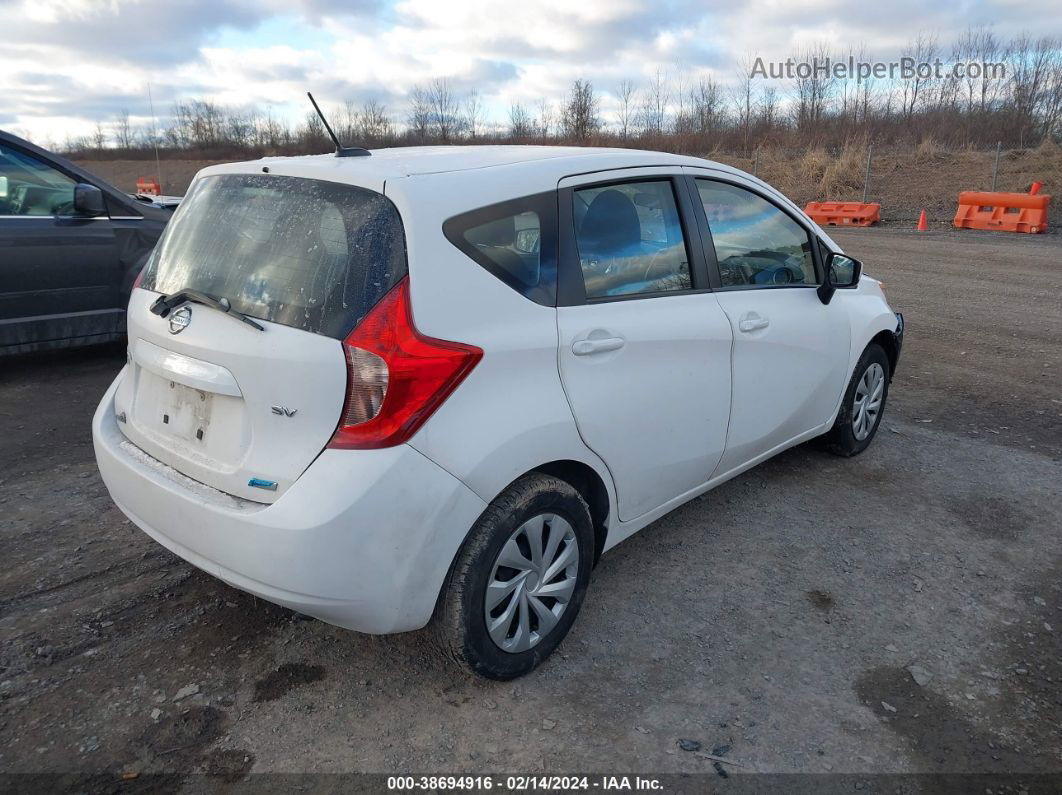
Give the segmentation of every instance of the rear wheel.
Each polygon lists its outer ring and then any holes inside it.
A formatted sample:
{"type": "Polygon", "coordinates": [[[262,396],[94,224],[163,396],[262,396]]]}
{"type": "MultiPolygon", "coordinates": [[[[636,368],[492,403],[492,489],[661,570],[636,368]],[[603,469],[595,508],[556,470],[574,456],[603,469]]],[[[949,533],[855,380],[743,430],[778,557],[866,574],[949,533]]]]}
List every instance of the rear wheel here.
{"type": "Polygon", "coordinates": [[[493,679],[510,679],[526,674],[552,653],[570,629],[581,605],[589,579],[594,550],[592,524],[587,503],[568,482],[538,472],[520,478],[492,502],[473,528],[458,555],[437,609],[432,628],[443,651],[468,671],[493,679]]]}
{"type": "Polygon", "coordinates": [[[854,370],[834,426],[825,438],[827,449],[841,456],[851,456],[859,454],[869,446],[875,435],[883,415],[889,387],[889,361],[885,351],[878,345],[872,342],[864,351],[854,370]]]}

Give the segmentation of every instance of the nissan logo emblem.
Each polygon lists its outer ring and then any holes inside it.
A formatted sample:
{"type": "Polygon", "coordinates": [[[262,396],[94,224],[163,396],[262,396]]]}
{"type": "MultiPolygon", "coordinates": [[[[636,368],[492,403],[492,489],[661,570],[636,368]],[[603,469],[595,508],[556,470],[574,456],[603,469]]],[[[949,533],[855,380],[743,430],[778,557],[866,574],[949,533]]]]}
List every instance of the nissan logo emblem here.
{"type": "Polygon", "coordinates": [[[177,334],[184,330],[190,323],[192,311],[190,307],[182,307],[170,315],[169,320],[169,330],[171,334],[177,334]]]}

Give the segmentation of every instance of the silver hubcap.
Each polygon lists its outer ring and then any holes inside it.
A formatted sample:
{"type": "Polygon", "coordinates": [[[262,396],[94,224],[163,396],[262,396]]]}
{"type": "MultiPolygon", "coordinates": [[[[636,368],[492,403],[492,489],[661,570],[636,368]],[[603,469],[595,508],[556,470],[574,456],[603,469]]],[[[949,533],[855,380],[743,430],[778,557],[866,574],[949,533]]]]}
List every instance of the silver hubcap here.
{"type": "Polygon", "coordinates": [[[853,419],[852,424],[854,437],[859,441],[866,439],[875,426],[882,407],[885,382],[885,376],[883,368],[877,363],[872,363],[864,372],[856,388],[852,410],[853,419]]]}
{"type": "Polygon", "coordinates": [[[507,540],[493,566],[486,590],[484,612],[488,632],[496,645],[506,652],[519,653],[533,647],[552,631],[567,608],[575,589],[579,565],[579,551],[574,530],[566,520],[556,514],[542,514],[525,521],[507,540]]]}

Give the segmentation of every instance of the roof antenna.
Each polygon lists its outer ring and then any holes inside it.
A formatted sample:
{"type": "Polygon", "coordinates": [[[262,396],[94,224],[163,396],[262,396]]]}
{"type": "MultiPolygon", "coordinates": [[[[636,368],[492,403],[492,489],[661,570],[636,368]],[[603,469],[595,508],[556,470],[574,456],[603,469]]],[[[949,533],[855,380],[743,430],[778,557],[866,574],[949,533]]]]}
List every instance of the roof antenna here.
{"type": "Polygon", "coordinates": [[[336,146],[335,157],[344,157],[371,156],[372,153],[366,149],[358,147],[343,147],[330,126],[325,116],[319,107],[311,92],[306,92],[314,108],[321,120],[329,136],[336,146]]]}

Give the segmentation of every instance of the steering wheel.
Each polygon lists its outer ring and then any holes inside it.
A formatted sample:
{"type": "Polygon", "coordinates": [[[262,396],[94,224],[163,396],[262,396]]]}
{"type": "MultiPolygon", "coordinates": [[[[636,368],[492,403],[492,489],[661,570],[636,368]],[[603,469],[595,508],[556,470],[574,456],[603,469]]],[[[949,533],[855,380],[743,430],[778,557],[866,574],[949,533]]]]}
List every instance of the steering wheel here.
{"type": "Polygon", "coordinates": [[[786,266],[781,266],[773,271],[771,278],[771,284],[790,284],[794,282],[794,273],[786,266]]]}

